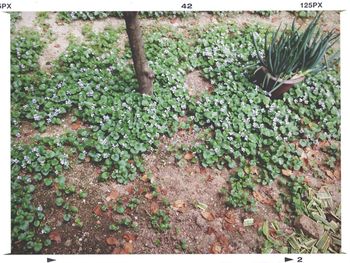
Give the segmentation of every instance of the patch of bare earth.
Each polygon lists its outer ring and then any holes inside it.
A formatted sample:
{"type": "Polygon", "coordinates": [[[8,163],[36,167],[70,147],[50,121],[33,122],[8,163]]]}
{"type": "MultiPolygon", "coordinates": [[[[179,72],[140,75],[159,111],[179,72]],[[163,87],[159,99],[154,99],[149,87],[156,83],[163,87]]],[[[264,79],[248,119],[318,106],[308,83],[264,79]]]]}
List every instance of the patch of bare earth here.
{"type": "Polygon", "coordinates": [[[36,135],[43,137],[58,137],[69,131],[73,131],[82,128],[87,127],[79,120],[75,121],[77,122],[72,122],[72,116],[71,114],[67,114],[64,118],[61,119],[61,124],[59,125],[51,125],[47,126],[46,131],[42,133],[35,129],[29,121],[23,121],[20,125],[20,136],[15,138],[14,137],[14,142],[18,142],[25,143],[27,144],[31,142],[36,135]]]}
{"type": "MultiPolygon", "coordinates": [[[[176,163],[174,157],[166,150],[174,141],[177,145],[189,143],[189,145],[200,142],[195,133],[185,135],[185,130],[171,138],[163,139],[157,153],[146,156],[146,168],[152,175],[152,180],[162,189],[163,197],[167,198],[171,205],[169,212],[172,226],[168,233],[160,235],[150,229],[144,228],[140,229],[139,237],[135,242],[135,253],[184,253],[179,247],[180,240],[185,240],[188,247],[185,252],[190,253],[258,253],[263,242],[263,238],[257,233],[258,228],[262,225],[265,220],[279,220],[279,216],[274,211],[271,206],[272,200],[268,203],[258,202],[256,213],[247,212],[242,209],[236,209],[228,208],[223,197],[219,193],[223,187],[227,188],[227,182],[230,174],[234,170],[205,168],[196,163],[190,163],[190,156],[183,156],[189,160],[184,164],[180,165],[176,163]],[[242,225],[245,218],[253,218],[255,223],[247,228],[242,225]],[[158,247],[149,240],[159,240],[162,245],[158,247]]],[[[281,222],[281,229],[289,228],[281,222]]],[[[274,192],[270,189],[265,192],[274,192]]],[[[273,197],[264,197],[268,199],[273,197]]]]}
{"type": "Polygon", "coordinates": [[[203,78],[200,71],[199,70],[195,70],[187,75],[185,82],[185,86],[188,90],[190,96],[199,97],[205,93],[209,93],[213,90],[213,86],[208,81],[203,78]]]}

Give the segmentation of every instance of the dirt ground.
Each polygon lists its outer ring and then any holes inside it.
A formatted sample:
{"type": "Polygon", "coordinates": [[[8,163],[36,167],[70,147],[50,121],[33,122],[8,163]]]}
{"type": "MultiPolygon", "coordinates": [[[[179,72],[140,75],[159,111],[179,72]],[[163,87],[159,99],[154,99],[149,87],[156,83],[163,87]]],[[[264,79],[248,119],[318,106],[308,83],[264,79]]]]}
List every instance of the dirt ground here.
{"type": "MultiPolygon", "coordinates": [[[[201,167],[197,162],[192,162],[191,156],[184,156],[186,161],[178,162],[170,148],[177,145],[193,145],[200,142],[199,135],[192,130],[180,130],[171,138],[163,137],[158,149],[145,155],[146,173],[127,185],[121,185],[114,182],[99,182],[97,178],[101,170],[86,160],[83,164],[71,159],[72,167],[64,174],[68,183],[77,186],[76,192],[83,190],[89,195],[81,200],[77,195],[66,196],[66,201],[78,208],[77,216],[85,222],[81,228],[72,220],[68,223],[63,221],[63,209],[57,209],[55,202],[55,189],[43,187],[36,192],[34,202],[36,206],[42,206],[46,212],[47,223],[54,227],[50,235],[53,245],[43,249],[42,254],[99,254],[144,253],[148,254],[197,253],[260,253],[264,238],[257,232],[265,220],[276,220],[286,233],[292,233],[292,227],[285,224],[282,219],[287,215],[277,213],[273,206],[281,189],[275,184],[268,186],[259,186],[255,191],[260,197],[255,213],[238,209],[228,208],[222,195],[219,194],[221,189],[228,186],[227,181],[233,170],[221,170],[201,167]],[[171,229],[163,233],[151,227],[150,216],[160,210],[165,210],[169,213],[171,229]],[[140,203],[136,208],[126,208],[124,213],[116,212],[114,208],[116,203],[126,206],[133,198],[137,198],[140,203]],[[134,223],[132,227],[122,225],[118,231],[109,230],[110,224],[126,219],[134,223]],[[243,227],[243,220],[251,217],[255,220],[253,226],[243,227]]],[[[111,18],[97,21],[76,21],[68,24],[62,23],[56,24],[56,13],[50,13],[48,22],[55,38],[47,47],[39,61],[42,69],[49,70],[52,61],[60,55],[68,46],[69,42],[67,37],[71,34],[83,41],[82,28],[85,23],[91,24],[94,31],[99,31],[109,25],[119,27],[124,25],[123,20],[111,18]]],[[[227,17],[215,17],[206,13],[195,18],[177,19],[161,19],[156,23],[169,25],[184,31],[195,24],[204,26],[222,21],[235,22],[239,27],[254,22],[277,27],[281,20],[288,24],[294,18],[290,13],[281,12],[270,17],[262,17],[253,14],[245,13],[227,17]]],[[[333,202],[340,204],[340,163],[326,178],[316,178],[310,171],[303,174],[312,188],[317,190],[325,186],[332,194],[333,202]]],[[[210,92],[213,87],[205,80],[201,78],[199,71],[189,73],[186,83],[191,96],[199,97],[205,92],[210,92]]],[[[53,126],[39,136],[58,136],[68,130],[77,129],[67,116],[62,122],[62,126],[53,126]]],[[[36,13],[22,13],[22,19],[17,22],[16,29],[31,27],[39,31],[43,30],[35,23],[36,13]]],[[[28,143],[34,135],[39,133],[33,129],[29,123],[23,123],[20,141],[28,143]]],[[[339,15],[334,13],[325,15],[322,25],[326,29],[339,26],[339,15]]],[[[308,150],[309,157],[322,165],[322,152],[316,148],[308,150]]],[[[156,21],[144,18],[141,23],[146,27],[152,25],[156,21]]],[[[20,244],[14,244],[12,253],[22,254],[20,244]]],[[[123,46],[127,35],[118,45],[123,46]]],[[[298,24],[304,24],[304,20],[298,19],[298,24]]]]}

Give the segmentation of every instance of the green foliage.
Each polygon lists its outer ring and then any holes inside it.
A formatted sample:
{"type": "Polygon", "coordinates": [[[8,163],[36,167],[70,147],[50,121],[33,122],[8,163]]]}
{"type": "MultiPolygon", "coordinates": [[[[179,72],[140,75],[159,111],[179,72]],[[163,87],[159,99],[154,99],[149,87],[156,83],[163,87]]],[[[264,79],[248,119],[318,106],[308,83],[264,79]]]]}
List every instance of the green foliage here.
{"type": "Polygon", "coordinates": [[[164,210],[158,210],[157,212],[152,215],[151,216],[151,224],[154,229],[160,232],[164,232],[170,229],[170,218],[166,213],[164,210]]]}
{"type": "Polygon", "coordinates": [[[255,184],[253,181],[253,176],[250,172],[248,167],[244,170],[240,168],[235,174],[230,176],[229,181],[231,188],[228,195],[226,200],[227,204],[236,208],[242,207],[248,210],[253,209],[255,205],[255,201],[252,195],[252,191],[254,188],[255,184]]]}
{"type": "Polygon", "coordinates": [[[278,79],[288,79],[296,74],[306,75],[308,74],[318,72],[326,67],[321,62],[324,58],[327,51],[339,38],[339,34],[334,30],[327,32],[323,32],[317,25],[322,14],[318,14],[309,24],[307,28],[303,31],[296,27],[294,19],[291,27],[286,27],[280,32],[280,27],[272,33],[268,32],[265,34],[264,41],[263,58],[260,54],[260,50],[257,44],[256,38],[253,34],[253,40],[258,57],[262,66],[264,66],[270,74],[278,79]]]}
{"type": "Polygon", "coordinates": [[[14,33],[15,31],[15,25],[18,20],[22,19],[21,13],[19,12],[9,12],[10,14],[10,18],[11,26],[10,24],[11,29],[11,33],[14,33]]]}
{"type": "Polygon", "coordinates": [[[317,16],[318,12],[316,11],[306,11],[302,10],[304,11],[291,11],[292,14],[298,18],[305,19],[309,18],[313,18],[313,17],[317,16]]]}
{"type": "Polygon", "coordinates": [[[295,215],[307,214],[308,213],[307,209],[307,205],[310,199],[308,191],[310,189],[304,181],[304,177],[302,176],[297,177],[292,175],[289,180],[282,180],[281,178],[280,182],[283,185],[288,189],[289,193],[285,194],[285,193],[280,194],[284,203],[289,205],[292,213],[295,215]]]}
{"type": "Polygon", "coordinates": [[[253,11],[250,13],[256,14],[263,17],[268,17],[274,14],[278,13],[278,11],[253,11]]]}
{"type": "Polygon", "coordinates": [[[40,39],[39,33],[35,31],[27,29],[24,29],[19,32],[16,35],[11,41],[11,74],[12,81],[15,81],[15,77],[19,74],[27,73],[38,69],[38,59],[44,47],[43,43],[40,39]]]}

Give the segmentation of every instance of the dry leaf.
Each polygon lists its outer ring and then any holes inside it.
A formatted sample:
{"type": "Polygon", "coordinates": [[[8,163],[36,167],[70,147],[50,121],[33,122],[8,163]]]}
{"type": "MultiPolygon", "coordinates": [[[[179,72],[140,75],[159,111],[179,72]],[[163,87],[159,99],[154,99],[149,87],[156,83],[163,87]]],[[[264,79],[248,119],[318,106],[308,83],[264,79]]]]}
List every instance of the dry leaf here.
{"type": "Polygon", "coordinates": [[[184,159],[186,160],[190,160],[193,159],[194,155],[192,154],[194,153],[188,152],[184,155],[184,159]]]}
{"type": "Polygon", "coordinates": [[[213,221],[214,219],[214,215],[210,212],[206,211],[202,211],[201,213],[202,217],[209,221],[213,221]]]}
{"type": "Polygon", "coordinates": [[[251,173],[254,174],[258,175],[258,171],[257,166],[253,166],[252,168],[251,166],[251,173]]]}
{"type": "Polygon", "coordinates": [[[153,197],[152,193],[146,193],[145,198],[149,200],[151,200],[153,197]]]}
{"type": "Polygon", "coordinates": [[[326,173],[328,177],[333,178],[334,176],[335,175],[331,172],[333,171],[327,170],[326,169],[326,173]]]}
{"type": "Polygon", "coordinates": [[[107,201],[108,202],[112,200],[116,200],[117,199],[119,195],[117,191],[116,190],[112,190],[112,191],[106,199],[107,201]]]}
{"type": "Polygon", "coordinates": [[[102,211],[99,205],[98,205],[94,208],[93,212],[98,216],[102,216],[102,211]]]}
{"type": "Polygon", "coordinates": [[[76,122],[71,125],[72,130],[78,130],[81,126],[81,122],[79,121],[76,122]]]}
{"type": "Polygon", "coordinates": [[[224,220],[229,223],[232,224],[236,223],[235,222],[235,216],[233,212],[233,211],[230,210],[226,212],[225,215],[224,220]]]}
{"type": "Polygon", "coordinates": [[[338,169],[337,168],[334,172],[334,176],[338,179],[340,178],[340,170],[338,169]]]}
{"type": "Polygon", "coordinates": [[[54,241],[58,244],[61,243],[61,238],[59,233],[57,232],[59,231],[52,231],[49,235],[50,240],[54,241]]]}
{"type": "Polygon", "coordinates": [[[235,229],[232,223],[224,222],[223,221],[223,226],[226,231],[230,232],[234,232],[235,229]]]}
{"type": "Polygon", "coordinates": [[[206,234],[211,235],[211,234],[215,234],[216,232],[214,228],[209,226],[207,229],[206,234]]]}
{"type": "Polygon", "coordinates": [[[202,175],[206,174],[207,170],[205,167],[200,167],[200,174],[202,175]]]}
{"type": "Polygon", "coordinates": [[[274,201],[272,199],[262,196],[259,192],[255,191],[253,191],[253,195],[256,200],[263,204],[272,205],[274,204],[274,201]]]}
{"type": "Polygon", "coordinates": [[[127,242],[126,244],[125,242],[123,249],[126,254],[129,254],[133,252],[133,244],[131,242],[127,242]]]}
{"type": "Polygon", "coordinates": [[[214,178],[212,175],[208,175],[207,179],[206,180],[207,182],[211,182],[215,179],[214,178]]]}
{"type": "Polygon", "coordinates": [[[288,177],[292,175],[292,171],[291,170],[283,169],[282,168],[282,173],[284,176],[288,176],[288,177]]]}
{"type": "Polygon", "coordinates": [[[136,240],[137,236],[131,233],[127,232],[123,234],[123,239],[128,242],[131,242],[136,240]]]}
{"type": "Polygon", "coordinates": [[[127,187],[126,190],[130,196],[131,195],[134,193],[134,189],[133,185],[131,185],[127,187]]]}
{"type": "Polygon", "coordinates": [[[150,208],[151,214],[152,214],[156,213],[159,209],[159,206],[157,202],[152,202],[150,206],[150,208]]]}
{"type": "Polygon", "coordinates": [[[181,200],[176,200],[173,205],[173,208],[175,211],[184,212],[184,211],[186,207],[186,205],[185,201],[181,200]]]}
{"type": "Polygon", "coordinates": [[[148,181],[148,177],[147,174],[143,174],[140,179],[144,182],[147,182],[148,181]]]}
{"type": "Polygon", "coordinates": [[[214,243],[211,248],[211,253],[216,254],[217,254],[221,253],[222,249],[222,248],[219,243],[214,243]]]}
{"type": "Polygon", "coordinates": [[[106,243],[109,245],[113,245],[118,246],[119,244],[118,240],[114,237],[110,236],[111,237],[106,238],[106,243]]]}

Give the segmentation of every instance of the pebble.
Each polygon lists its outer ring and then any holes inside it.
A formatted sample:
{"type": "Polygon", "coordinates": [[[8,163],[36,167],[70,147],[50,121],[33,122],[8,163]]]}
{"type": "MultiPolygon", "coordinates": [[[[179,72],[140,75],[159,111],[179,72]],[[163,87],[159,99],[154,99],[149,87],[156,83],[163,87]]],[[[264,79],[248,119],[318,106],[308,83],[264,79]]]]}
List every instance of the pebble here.
{"type": "Polygon", "coordinates": [[[198,215],[196,219],[196,224],[201,227],[205,227],[207,223],[205,219],[200,215],[198,215]]]}
{"type": "Polygon", "coordinates": [[[73,240],[70,239],[66,240],[64,244],[66,247],[70,247],[72,243],[72,241],[73,240]]]}
{"type": "Polygon", "coordinates": [[[324,232],[324,230],[322,226],[310,218],[305,215],[302,215],[297,218],[296,217],[295,223],[294,223],[296,227],[303,230],[303,232],[313,237],[314,238],[319,239],[322,235],[324,232]]]}

